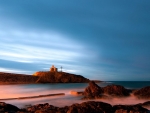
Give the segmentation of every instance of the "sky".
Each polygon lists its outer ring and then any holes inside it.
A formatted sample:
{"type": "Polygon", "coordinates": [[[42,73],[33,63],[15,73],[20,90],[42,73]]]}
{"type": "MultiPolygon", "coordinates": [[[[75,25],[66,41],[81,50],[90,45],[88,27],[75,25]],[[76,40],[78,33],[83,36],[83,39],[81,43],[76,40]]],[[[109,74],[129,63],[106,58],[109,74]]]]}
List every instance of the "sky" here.
{"type": "Polygon", "coordinates": [[[0,72],[8,72],[15,73],[32,74],[37,71],[49,71],[50,66],[55,65],[60,70],[61,65],[64,71],[71,73],[78,74],[90,79],[96,79],[106,81],[145,81],[150,80],[150,6],[150,0],[93,0],[95,1],[87,0],[33,0],[0,0],[0,72]]]}

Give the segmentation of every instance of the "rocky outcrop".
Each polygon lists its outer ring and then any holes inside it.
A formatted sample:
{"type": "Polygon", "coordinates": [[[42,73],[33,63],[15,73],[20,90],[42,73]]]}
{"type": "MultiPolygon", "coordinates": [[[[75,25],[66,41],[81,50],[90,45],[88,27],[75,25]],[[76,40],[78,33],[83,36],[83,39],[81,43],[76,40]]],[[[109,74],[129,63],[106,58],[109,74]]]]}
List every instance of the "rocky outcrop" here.
{"type": "Polygon", "coordinates": [[[133,94],[138,98],[141,99],[150,99],[150,86],[146,86],[148,87],[145,87],[135,91],[134,92],[133,94]]]}
{"type": "Polygon", "coordinates": [[[137,105],[117,105],[113,106],[113,109],[114,113],[148,113],[148,110],[147,109],[142,107],[143,106],[137,105]]]}
{"type": "Polygon", "coordinates": [[[28,113],[29,112],[44,113],[112,113],[112,106],[109,104],[102,102],[98,102],[91,101],[87,102],[84,102],[80,104],[73,104],[73,105],[60,108],[52,106],[53,105],[45,104],[41,104],[37,105],[27,108],[28,113]]]}
{"type": "Polygon", "coordinates": [[[51,113],[56,113],[57,112],[59,108],[52,105],[50,105],[47,103],[43,104],[39,104],[31,106],[26,108],[25,111],[28,113],[39,113],[37,112],[41,113],[44,113],[49,111],[51,113]]]}
{"type": "Polygon", "coordinates": [[[87,102],[84,102],[80,104],[74,104],[70,106],[69,107],[69,108],[67,112],[68,113],[112,113],[112,106],[109,104],[102,102],[98,102],[91,101],[87,102]]]}
{"type": "Polygon", "coordinates": [[[17,113],[15,112],[20,111],[20,109],[13,105],[4,103],[5,102],[0,102],[0,113],[10,112],[8,113],[12,112],[10,113],[17,113]]]}
{"type": "Polygon", "coordinates": [[[103,89],[96,84],[94,83],[96,82],[92,81],[90,83],[89,81],[89,86],[86,88],[85,89],[83,93],[84,97],[83,99],[92,99],[101,98],[103,93],[103,89]]]}
{"type": "Polygon", "coordinates": [[[39,77],[34,76],[30,75],[21,74],[9,73],[0,72],[0,84],[23,84],[36,83],[36,81],[37,81],[39,77]]]}
{"type": "Polygon", "coordinates": [[[37,72],[34,74],[33,75],[33,76],[37,76],[40,78],[35,82],[40,83],[85,83],[89,82],[89,79],[82,77],[84,76],[72,74],[63,72],[52,72],[48,71],[46,72],[37,72]]]}
{"type": "Polygon", "coordinates": [[[83,99],[91,99],[104,98],[108,98],[112,97],[111,98],[115,96],[116,97],[123,97],[128,96],[130,95],[130,91],[129,90],[124,88],[123,86],[117,85],[109,85],[105,87],[101,87],[96,84],[95,82],[91,81],[90,83],[89,81],[89,86],[86,88],[85,89],[83,95],[84,95],[83,99]]]}
{"type": "Polygon", "coordinates": [[[150,107],[150,101],[147,101],[141,104],[143,107],[150,107]]]}
{"type": "Polygon", "coordinates": [[[39,104],[35,105],[22,109],[20,109],[12,105],[4,103],[5,102],[0,102],[0,113],[5,113],[3,112],[12,113],[148,113],[148,110],[144,108],[140,105],[117,105],[111,106],[110,104],[102,102],[88,101],[89,102],[84,102],[80,104],[74,104],[70,106],[60,107],[56,107],[47,103],[43,104],[39,104]]]}
{"type": "Polygon", "coordinates": [[[86,78],[80,75],[78,75],[62,72],[52,72],[49,71],[45,72],[37,72],[33,74],[33,77],[32,75],[18,74],[12,73],[8,73],[0,72],[0,84],[24,84],[39,83],[85,83],[89,82],[89,79],[86,78]]]}
{"type": "Polygon", "coordinates": [[[130,95],[130,91],[129,90],[124,88],[123,86],[117,85],[108,85],[108,86],[101,88],[103,89],[103,93],[109,95],[117,97],[121,97],[128,96],[130,95]]]}

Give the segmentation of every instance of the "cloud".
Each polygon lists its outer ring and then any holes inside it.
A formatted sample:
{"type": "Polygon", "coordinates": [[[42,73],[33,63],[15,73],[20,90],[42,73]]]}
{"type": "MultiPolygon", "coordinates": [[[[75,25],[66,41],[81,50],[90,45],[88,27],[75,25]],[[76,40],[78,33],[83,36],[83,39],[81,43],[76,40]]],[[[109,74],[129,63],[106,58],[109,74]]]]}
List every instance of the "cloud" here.
{"type": "Polygon", "coordinates": [[[16,68],[10,70],[10,66],[5,65],[4,68],[3,65],[4,63],[0,65],[3,69],[1,69],[1,71],[10,72],[22,72],[29,73],[26,71],[22,71],[18,70],[18,67],[20,67],[20,63],[22,65],[27,64],[31,64],[33,69],[30,69],[28,67],[22,66],[19,69],[25,70],[29,69],[31,73],[35,72],[33,71],[45,70],[51,66],[53,64],[59,67],[62,66],[64,67],[64,71],[70,72],[78,74],[82,73],[82,72],[88,68],[81,66],[86,65],[85,62],[88,59],[93,59],[94,55],[90,55],[89,56],[85,46],[79,42],[75,41],[74,37],[72,40],[71,36],[62,34],[55,31],[51,31],[47,32],[46,31],[24,30],[17,30],[13,29],[13,31],[10,27],[10,29],[0,29],[0,46],[1,44],[0,52],[0,56],[1,60],[5,61],[9,61],[16,62],[17,63],[13,66],[16,68]]]}
{"type": "Polygon", "coordinates": [[[0,32],[0,36],[2,37],[0,43],[1,47],[0,52],[1,52],[0,56],[2,59],[15,61],[22,62],[30,62],[49,61],[54,60],[61,61],[70,61],[74,60],[74,59],[82,56],[83,55],[80,51],[79,49],[83,49],[81,48],[83,47],[74,41],[70,40],[66,37],[60,34],[55,32],[47,33],[28,32],[25,32],[17,30],[12,30],[14,31],[7,31],[7,35],[5,30],[0,32]]]}
{"type": "Polygon", "coordinates": [[[18,70],[13,68],[6,68],[0,67],[0,72],[15,73],[23,74],[26,73],[27,74],[28,72],[28,74],[32,72],[28,71],[22,70],[18,70]]]}

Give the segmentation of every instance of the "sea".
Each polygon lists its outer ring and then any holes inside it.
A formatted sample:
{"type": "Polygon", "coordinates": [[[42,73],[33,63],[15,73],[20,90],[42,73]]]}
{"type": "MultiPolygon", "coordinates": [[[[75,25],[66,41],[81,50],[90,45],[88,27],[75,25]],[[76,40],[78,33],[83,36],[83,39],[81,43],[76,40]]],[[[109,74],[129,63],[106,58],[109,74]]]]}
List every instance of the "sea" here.
{"type": "MultiPolygon", "coordinates": [[[[50,104],[58,107],[62,107],[74,104],[75,103],[81,103],[90,100],[81,100],[82,96],[80,95],[73,95],[72,96],[71,91],[84,91],[84,90],[88,85],[88,83],[57,83],[51,84],[46,83],[48,84],[24,84],[6,85],[0,85],[0,99],[12,98],[25,97],[30,96],[34,96],[50,94],[65,93],[65,95],[53,96],[37,98],[27,99],[23,99],[5,100],[0,100],[1,102],[5,102],[11,104],[12,104],[20,108],[24,108],[28,106],[39,104],[49,103],[50,104]]],[[[150,86],[150,81],[106,81],[108,82],[103,82],[97,83],[99,86],[104,87],[112,84],[121,85],[129,89],[138,89],[146,86],[150,86]]],[[[107,100],[105,99],[97,99],[93,101],[100,101],[109,103],[113,105],[120,104],[133,104],[142,103],[150,100],[141,100],[137,99],[133,96],[129,96],[131,97],[123,98],[115,98],[107,100]]]]}

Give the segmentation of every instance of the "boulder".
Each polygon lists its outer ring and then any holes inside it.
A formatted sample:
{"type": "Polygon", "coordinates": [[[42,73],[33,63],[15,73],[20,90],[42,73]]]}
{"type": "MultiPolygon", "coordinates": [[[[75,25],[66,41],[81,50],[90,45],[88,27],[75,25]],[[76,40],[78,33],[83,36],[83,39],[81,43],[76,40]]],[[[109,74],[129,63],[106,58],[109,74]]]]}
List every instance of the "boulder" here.
{"type": "Polygon", "coordinates": [[[27,112],[40,113],[112,113],[112,106],[109,104],[102,102],[98,102],[90,101],[88,102],[84,102],[80,104],[74,104],[70,106],[62,107],[61,108],[55,107],[51,105],[47,104],[41,104],[35,105],[31,107],[27,108],[27,112]]]}
{"type": "Polygon", "coordinates": [[[147,101],[143,103],[142,106],[146,106],[150,107],[150,101],[147,101]]]}
{"type": "Polygon", "coordinates": [[[58,108],[59,107],[52,106],[54,105],[50,105],[47,103],[43,104],[39,104],[31,106],[26,108],[26,112],[28,113],[32,112],[30,113],[44,113],[50,111],[50,113],[56,113],[56,112],[58,108]]]}
{"type": "Polygon", "coordinates": [[[84,96],[83,99],[92,99],[103,98],[107,99],[111,98],[115,96],[116,97],[123,97],[128,96],[130,95],[130,91],[129,90],[124,88],[123,86],[117,85],[109,85],[105,87],[102,88],[95,83],[96,82],[91,81],[90,83],[89,81],[89,86],[86,88],[85,89],[83,93],[84,96]]]}
{"type": "Polygon", "coordinates": [[[11,113],[9,112],[13,113],[17,113],[15,112],[19,111],[21,110],[17,107],[13,105],[2,102],[0,102],[0,113],[5,113],[6,112],[11,113]]]}
{"type": "Polygon", "coordinates": [[[117,105],[113,106],[113,109],[114,113],[148,113],[148,110],[147,109],[142,107],[143,106],[137,105],[117,105]]]}
{"type": "Polygon", "coordinates": [[[70,106],[69,107],[69,108],[67,112],[68,113],[112,113],[112,106],[109,104],[102,102],[98,102],[91,101],[87,102],[84,102],[80,104],[74,104],[70,106]]]}
{"type": "Polygon", "coordinates": [[[27,112],[26,113],[30,112],[33,113],[147,113],[148,111],[148,110],[144,108],[140,105],[114,105],[113,108],[110,104],[102,102],[88,101],[89,102],[84,102],[80,104],[74,104],[70,106],[61,107],[59,108],[60,107],[55,107],[46,103],[47,104],[41,104],[35,105],[31,107],[27,108],[27,112]]]}
{"type": "Polygon", "coordinates": [[[148,87],[145,87],[135,91],[134,92],[133,94],[138,98],[141,99],[150,99],[150,86],[146,86],[148,87]]]}
{"type": "Polygon", "coordinates": [[[90,81],[89,84],[90,85],[86,88],[85,89],[83,93],[84,97],[83,99],[92,99],[101,98],[103,93],[103,91],[101,87],[100,88],[97,84],[96,85],[94,81],[90,81]]]}
{"type": "Polygon", "coordinates": [[[130,91],[129,90],[124,88],[123,86],[117,85],[108,85],[108,86],[101,88],[103,89],[103,93],[109,95],[117,97],[121,97],[128,96],[130,95],[130,91]]]}
{"type": "Polygon", "coordinates": [[[43,104],[39,104],[31,106],[28,107],[24,109],[20,109],[12,105],[4,103],[5,102],[0,102],[0,113],[6,113],[4,112],[11,113],[148,113],[148,111],[147,109],[142,107],[140,104],[136,105],[114,105],[113,108],[110,104],[102,102],[89,101],[78,104],[73,104],[70,106],[60,107],[56,107],[47,103],[43,104]]]}

